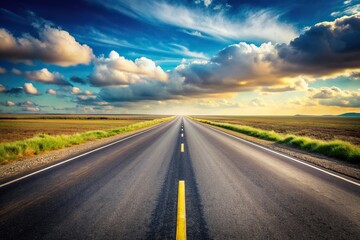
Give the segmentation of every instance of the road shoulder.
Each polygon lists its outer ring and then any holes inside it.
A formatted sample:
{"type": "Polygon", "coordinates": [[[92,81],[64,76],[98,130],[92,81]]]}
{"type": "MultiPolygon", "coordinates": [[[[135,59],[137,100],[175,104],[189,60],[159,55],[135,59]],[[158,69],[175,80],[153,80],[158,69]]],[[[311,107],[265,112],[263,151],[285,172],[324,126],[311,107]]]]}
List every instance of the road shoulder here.
{"type": "Polygon", "coordinates": [[[91,141],[81,144],[65,148],[44,153],[34,157],[22,159],[3,165],[0,165],[0,181],[5,183],[8,179],[10,180],[19,176],[28,174],[29,173],[51,165],[87,152],[95,149],[105,145],[125,138],[135,134],[163,124],[164,123],[160,123],[155,125],[143,128],[133,131],[105,138],[95,140],[91,141]]]}
{"type": "Polygon", "coordinates": [[[243,139],[266,147],[270,149],[296,158],[313,164],[324,168],[356,179],[360,180],[360,165],[356,164],[352,164],[344,162],[339,161],[325,156],[314,154],[304,151],[289,147],[284,145],[261,139],[250,136],[230,130],[219,127],[206,124],[194,121],[205,126],[216,129],[243,139]]]}

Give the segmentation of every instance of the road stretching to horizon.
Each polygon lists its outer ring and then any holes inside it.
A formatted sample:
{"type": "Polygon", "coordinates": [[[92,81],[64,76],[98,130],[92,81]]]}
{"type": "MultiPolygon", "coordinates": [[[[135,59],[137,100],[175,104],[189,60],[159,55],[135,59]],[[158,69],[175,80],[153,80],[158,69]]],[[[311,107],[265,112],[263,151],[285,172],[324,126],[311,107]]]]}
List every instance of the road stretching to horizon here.
{"type": "Polygon", "coordinates": [[[0,239],[175,239],[177,226],[178,188],[179,181],[183,180],[185,184],[186,230],[187,239],[360,239],[360,187],[359,182],[344,177],[267,150],[184,117],[178,117],[173,120],[154,127],[142,133],[33,175],[8,183],[0,182],[0,239]]]}

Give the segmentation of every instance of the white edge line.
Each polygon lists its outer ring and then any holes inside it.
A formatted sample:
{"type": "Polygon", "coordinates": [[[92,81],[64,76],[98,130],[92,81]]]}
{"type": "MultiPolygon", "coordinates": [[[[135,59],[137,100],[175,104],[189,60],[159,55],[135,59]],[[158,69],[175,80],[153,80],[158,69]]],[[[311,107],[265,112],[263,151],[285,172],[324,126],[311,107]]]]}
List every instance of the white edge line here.
{"type": "Polygon", "coordinates": [[[60,162],[50,166],[31,173],[15,179],[5,183],[1,184],[0,187],[1,188],[11,184],[27,178],[29,177],[45,171],[52,168],[56,167],[63,164],[74,160],[81,157],[97,151],[108,147],[118,143],[129,139],[134,137],[145,133],[151,130],[154,130],[154,127],[157,128],[161,125],[155,125],[155,126],[151,128],[146,130],[121,139],[111,143],[92,150],[66,160],[60,162]]]}
{"type": "Polygon", "coordinates": [[[229,136],[236,139],[240,140],[249,144],[257,147],[270,152],[286,158],[299,163],[307,166],[320,171],[327,174],[337,178],[353,184],[360,187],[360,183],[356,182],[346,178],[320,168],[304,162],[295,158],[291,157],[273,150],[269,149],[265,147],[249,141],[236,136],[230,134],[219,130],[214,128],[210,128],[218,132],[229,136]]]}

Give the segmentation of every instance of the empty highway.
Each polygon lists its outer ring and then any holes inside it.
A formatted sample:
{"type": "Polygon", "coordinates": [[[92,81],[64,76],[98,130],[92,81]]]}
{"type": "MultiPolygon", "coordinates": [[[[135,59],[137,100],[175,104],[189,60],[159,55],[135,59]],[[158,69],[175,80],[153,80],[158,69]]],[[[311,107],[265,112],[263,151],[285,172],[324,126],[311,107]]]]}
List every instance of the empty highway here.
{"type": "Polygon", "coordinates": [[[338,175],[323,169],[263,148],[183,117],[182,116],[100,149],[87,153],[58,165],[31,175],[0,182],[0,239],[175,239],[177,226],[179,222],[178,209],[179,197],[178,190],[179,180],[184,182],[184,205],[186,213],[186,239],[360,239],[360,185],[358,181],[338,175]]]}

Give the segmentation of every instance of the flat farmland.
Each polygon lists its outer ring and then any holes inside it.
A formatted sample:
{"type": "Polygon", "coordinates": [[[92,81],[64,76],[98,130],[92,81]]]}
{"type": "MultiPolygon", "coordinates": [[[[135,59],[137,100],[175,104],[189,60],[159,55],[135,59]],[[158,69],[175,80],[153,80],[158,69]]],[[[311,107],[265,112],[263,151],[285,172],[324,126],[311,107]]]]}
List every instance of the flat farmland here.
{"type": "Polygon", "coordinates": [[[9,142],[30,138],[40,133],[45,133],[51,135],[73,134],[93,130],[103,130],[116,128],[140,122],[166,117],[162,115],[86,115],[17,115],[9,114],[7,115],[0,115],[0,143],[9,142]]]}
{"type": "Polygon", "coordinates": [[[213,121],[253,127],[272,131],[283,134],[292,134],[300,136],[305,136],[322,140],[343,140],[352,143],[356,145],[360,145],[360,118],[334,117],[306,117],[284,116],[205,116],[193,116],[191,117],[213,121]]]}

